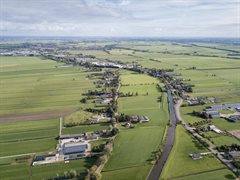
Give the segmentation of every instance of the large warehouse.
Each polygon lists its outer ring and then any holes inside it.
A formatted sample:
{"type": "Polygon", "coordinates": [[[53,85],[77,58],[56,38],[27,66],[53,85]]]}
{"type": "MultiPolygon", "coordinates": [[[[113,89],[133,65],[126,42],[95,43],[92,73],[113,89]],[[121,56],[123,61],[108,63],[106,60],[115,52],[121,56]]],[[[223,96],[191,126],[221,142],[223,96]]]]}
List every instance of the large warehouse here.
{"type": "Polygon", "coordinates": [[[89,147],[90,145],[86,143],[78,142],[79,143],[73,142],[75,143],[70,142],[69,143],[65,143],[63,147],[63,153],[66,154],[77,153],[81,152],[85,152],[91,147],[89,147]]]}

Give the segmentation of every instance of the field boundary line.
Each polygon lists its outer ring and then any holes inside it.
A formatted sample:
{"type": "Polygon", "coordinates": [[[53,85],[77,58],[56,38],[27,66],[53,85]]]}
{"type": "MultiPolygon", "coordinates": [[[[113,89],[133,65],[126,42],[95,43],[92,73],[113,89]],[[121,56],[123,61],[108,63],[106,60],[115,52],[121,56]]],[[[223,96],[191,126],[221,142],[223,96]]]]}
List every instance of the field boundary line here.
{"type": "Polygon", "coordinates": [[[33,155],[37,153],[27,153],[25,154],[12,155],[8,156],[1,156],[0,159],[5,159],[14,157],[18,157],[22,156],[33,155]]]}
{"type": "MultiPolygon", "coordinates": [[[[123,170],[123,169],[135,168],[135,167],[147,166],[148,164],[147,163],[139,164],[139,165],[133,165],[133,166],[125,166],[125,167],[116,168],[116,169],[103,170],[102,172],[111,172],[111,171],[123,170]]],[[[149,164],[150,165],[150,164],[149,164]]]]}
{"type": "Polygon", "coordinates": [[[184,175],[171,178],[169,178],[169,180],[173,180],[181,178],[195,175],[204,174],[205,173],[218,171],[222,170],[227,169],[226,167],[222,167],[222,168],[213,169],[211,170],[203,171],[195,173],[184,175]]]}
{"type": "Polygon", "coordinates": [[[39,140],[53,138],[57,136],[43,136],[41,137],[31,138],[27,138],[23,139],[25,138],[21,139],[18,139],[10,141],[6,141],[4,142],[5,141],[1,142],[0,140],[0,144],[8,144],[20,142],[30,141],[39,140]]]}

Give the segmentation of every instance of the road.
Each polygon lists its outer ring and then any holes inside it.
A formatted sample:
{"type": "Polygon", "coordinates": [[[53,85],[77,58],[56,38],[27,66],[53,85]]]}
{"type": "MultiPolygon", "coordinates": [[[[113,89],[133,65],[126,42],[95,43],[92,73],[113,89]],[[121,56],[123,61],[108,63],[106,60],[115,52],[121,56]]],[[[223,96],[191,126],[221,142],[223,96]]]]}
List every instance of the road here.
{"type": "Polygon", "coordinates": [[[174,107],[174,101],[171,93],[168,89],[168,98],[169,106],[170,122],[170,126],[168,129],[167,135],[166,142],[164,146],[163,151],[160,158],[153,167],[148,177],[148,180],[158,180],[162,172],[164,166],[172,149],[174,143],[175,137],[175,132],[177,121],[176,115],[174,107]]]}
{"type": "Polygon", "coordinates": [[[186,123],[185,122],[183,118],[181,117],[180,112],[180,108],[182,104],[182,99],[180,99],[177,102],[176,106],[175,104],[175,110],[177,119],[182,122],[183,127],[188,131],[196,138],[201,139],[201,140],[206,142],[209,145],[208,150],[213,154],[224,164],[228,167],[231,171],[236,172],[237,170],[231,162],[231,161],[224,159],[220,152],[216,150],[216,149],[215,145],[211,143],[208,139],[203,138],[202,136],[195,132],[195,130],[186,123]]]}

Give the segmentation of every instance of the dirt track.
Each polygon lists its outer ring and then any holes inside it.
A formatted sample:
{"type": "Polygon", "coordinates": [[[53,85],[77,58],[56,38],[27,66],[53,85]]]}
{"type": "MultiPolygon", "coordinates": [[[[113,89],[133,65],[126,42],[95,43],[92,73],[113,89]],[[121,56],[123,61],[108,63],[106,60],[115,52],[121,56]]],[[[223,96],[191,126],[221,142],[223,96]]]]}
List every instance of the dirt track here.
{"type": "Polygon", "coordinates": [[[20,114],[0,115],[0,123],[15,122],[23,121],[40,120],[55,118],[58,118],[70,114],[77,110],[75,109],[62,109],[60,110],[54,110],[42,112],[24,113],[20,114]]]}

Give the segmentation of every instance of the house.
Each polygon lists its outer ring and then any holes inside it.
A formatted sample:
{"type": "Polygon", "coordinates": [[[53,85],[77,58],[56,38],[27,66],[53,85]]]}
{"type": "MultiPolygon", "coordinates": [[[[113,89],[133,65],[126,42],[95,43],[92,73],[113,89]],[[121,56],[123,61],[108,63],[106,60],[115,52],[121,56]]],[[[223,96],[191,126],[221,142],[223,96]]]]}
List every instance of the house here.
{"type": "Polygon", "coordinates": [[[90,147],[88,146],[91,146],[87,143],[79,142],[75,143],[77,142],[68,142],[70,143],[65,143],[63,146],[63,154],[64,154],[80,153],[80,152],[82,153],[87,151],[90,147]]]}
{"type": "Polygon", "coordinates": [[[230,115],[227,119],[230,121],[235,122],[239,121],[240,123],[240,115],[230,115]]]}
{"type": "Polygon", "coordinates": [[[211,130],[219,134],[220,133],[221,133],[223,132],[219,129],[215,127],[217,126],[213,125],[209,125],[211,126],[208,126],[209,130],[211,130]]]}
{"type": "Polygon", "coordinates": [[[149,122],[149,120],[150,120],[148,116],[139,116],[140,123],[141,122],[149,122]]]}
{"type": "Polygon", "coordinates": [[[127,128],[131,127],[131,124],[128,122],[127,122],[123,125],[127,128]]]}
{"type": "Polygon", "coordinates": [[[229,160],[233,159],[237,159],[240,158],[240,152],[238,151],[234,151],[230,152],[225,152],[223,155],[224,158],[229,160]]]}
{"type": "Polygon", "coordinates": [[[240,112],[240,107],[235,108],[236,111],[239,112],[240,112]]]}
{"type": "Polygon", "coordinates": [[[199,153],[192,153],[194,154],[189,154],[190,157],[195,160],[203,158],[201,157],[203,156],[199,153]]]}
{"type": "Polygon", "coordinates": [[[191,104],[192,106],[195,105],[199,105],[200,103],[199,99],[197,98],[189,98],[187,99],[190,106],[191,104]]]}
{"type": "Polygon", "coordinates": [[[219,112],[217,111],[207,111],[209,110],[205,111],[202,113],[206,116],[204,117],[211,118],[220,118],[221,117],[219,112]]]}
{"type": "Polygon", "coordinates": [[[113,102],[112,101],[111,99],[107,99],[103,100],[101,104],[108,105],[109,105],[113,102]]]}
{"type": "Polygon", "coordinates": [[[84,134],[64,134],[66,135],[61,135],[60,134],[59,139],[63,140],[61,139],[66,139],[75,138],[75,139],[84,137],[86,135],[84,134]]]}
{"type": "Polygon", "coordinates": [[[111,99],[106,99],[104,100],[96,100],[94,101],[95,103],[96,104],[109,105],[113,102],[112,101],[111,99]]]}
{"type": "Polygon", "coordinates": [[[95,133],[91,133],[93,134],[90,134],[86,136],[86,140],[97,140],[98,139],[98,135],[95,133]]]}
{"type": "Polygon", "coordinates": [[[138,123],[139,121],[139,119],[137,115],[133,115],[129,117],[131,122],[134,123],[138,123]]]}

